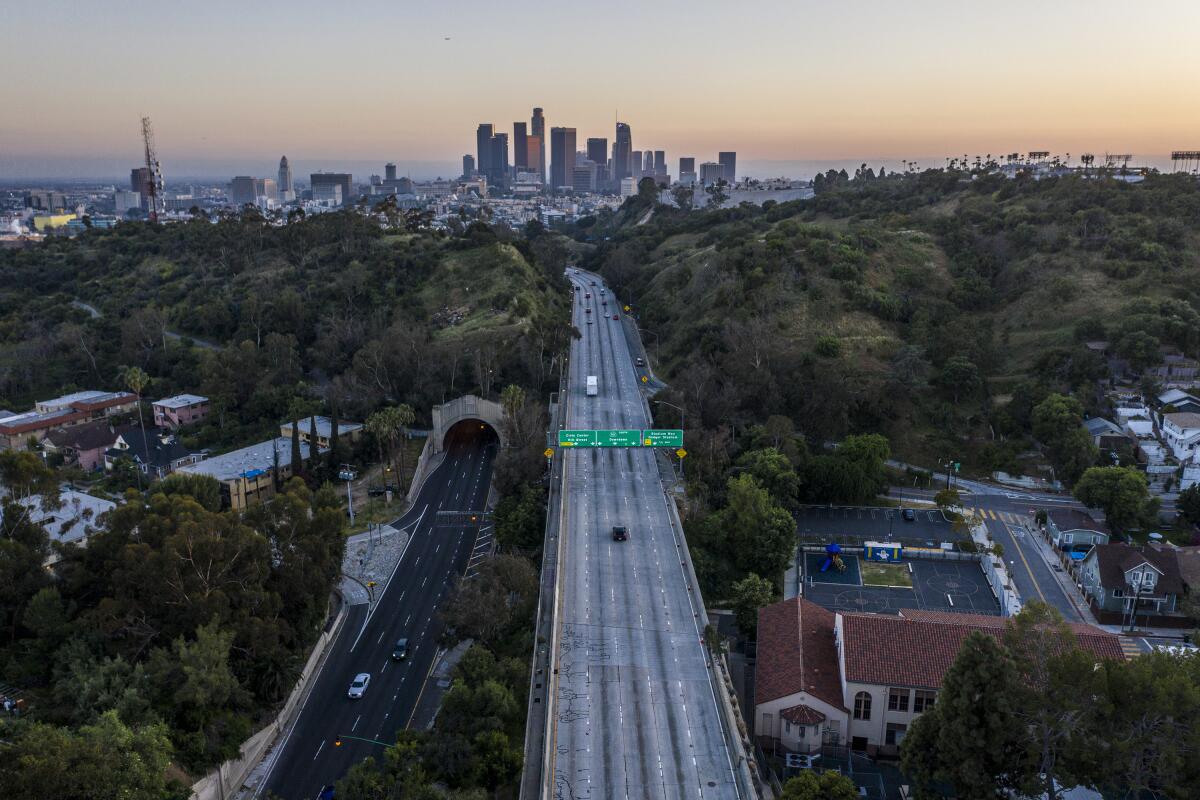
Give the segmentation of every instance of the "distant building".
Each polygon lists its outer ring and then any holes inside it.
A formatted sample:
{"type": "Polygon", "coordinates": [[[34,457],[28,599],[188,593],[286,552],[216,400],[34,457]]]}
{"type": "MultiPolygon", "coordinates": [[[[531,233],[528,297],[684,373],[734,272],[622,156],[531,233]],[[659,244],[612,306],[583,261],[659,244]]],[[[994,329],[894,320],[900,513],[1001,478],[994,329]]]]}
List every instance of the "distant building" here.
{"type": "Polygon", "coordinates": [[[724,168],[720,163],[712,162],[705,162],[700,165],[699,179],[702,184],[706,186],[714,184],[724,178],[724,168]]]}
{"type": "Polygon", "coordinates": [[[83,391],[45,401],[39,401],[31,411],[0,418],[0,449],[25,449],[30,440],[41,441],[52,431],[77,425],[115,415],[135,412],[137,405],[136,395],[124,392],[83,391]]]}
{"type": "Polygon", "coordinates": [[[278,172],[277,190],[279,203],[285,203],[294,202],[296,197],[292,172],[286,156],[282,156],[280,162],[278,172]]]}
{"type": "Polygon", "coordinates": [[[629,197],[637,194],[637,186],[638,178],[631,176],[620,179],[619,194],[623,197],[629,197]]]}
{"type": "Polygon", "coordinates": [[[630,155],[630,164],[628,176],[637,179],[642,178],[643,162],[643,155],[641,150],[633,150],[630,155]]]}
{"type": "Polygon", "coordinates": [[[134,467],[152,479],[162,479],[184,466],[195,464],[203,460],[204,453],[192,451],[181,443],[173,431],[156,427],[146,428],[144,435],[139,425],[128,425],[121,429],[113,446],[105,452],[105,469],[113,469],[120,459],[129,459],[134,467]]]}
{"type": "Polygon", "coordinates": [[[390,162],[385,165],[385,180],[390,181],[395,181],[397,177],[397,166],[393,163],[390,162]]]}
{"type": "Polygon", "coordinates": [[[573,169],[573,174],[572,187],[575,192],[593,192],[597,190],[597,165],[589,159],[582,162],[577,162],[573,169]]]}
{"type": "Polygon", "coordinates": [[[256,205],[258,197],[264,194],[264,188],[262,179],[245,176],[233,177],[230,183],[229,194],[230,203],[239,208],[246,205],[256,205]]]}
{"type": "Polygon", "coordinates": [[[730,151],[718,152],[718,162],[722,168],[722,176],[731,186],[736,183],[736,152],[730,151]]]}
{"type": "Polygon", "coordinates": [[[587,159],[598,165],[602,165],[607,163],[608,153],[608,140],[604,138],[593,137],[586,140],[586,149],[587,159]]]}
{"type": "Polygon", "coordinates": [[[490,183],[500,187],[507,185],[509,173],[509,142],[507,133],[497,133],[490,140],[489,164],[488,170],[485,174],[490,183]]]}
{"type": "Polygon", "coordinates": [[[686,172],[693,173],[695,172],[695,157],[681,157],[679,160],[679,172],[681,175],[686,172]]]}
{"type": "Polygon", "coordinates": [[[31,191],[26,193],[24,197],[24,204],[26,208],[52,212],[65,210],[67,206],[67,200],[64,193],[47,190],[45,191],[31,191]]]}
{"type": "Polygon", "coordinates": [[[491,151],[491,141],[494,135],[494,125],[489,123],[480,123],[477,127],[476,140],[477,138],[476,162],[479,173],[486,177],[490,177],[491,151]]]}
{"type": "Polygon", "coordinates": [[[656,149],[653,153],[654,162],[653,167],[654,174],[659,177],[664,178],[668,175],[665,151],[656,149]]]}
{"type": "Polygon", "coordinates": [[[542,135],[529,134],[526,138],[527,154],[526,152],[527,169],[538,173],[538,182],[544,184],[546,178],[545,159],[545,141],[542,135]]]}
{"type": "MultiPolygon", "coordinates": [[[[316,416],[299,420],[299,437],[302,443],[310,443],[312,426],[315,421],[319,450],[325,451],[331,446],[330,437],[332,430],[332,420],[325,416],[316,416]]],[[[338,426],[339,440],[347,442],[356,442],[361,438],[364,427],[361,423],[340,420],[338,426]]],[[[292,432],[292,426],[290,422],[286,422],[280,425],[280,436],[290,440],[292,432]]]]}
{"type": "Polygon", "coordinates": [[[573,185],[576,148],[576,128],[554,127],[551,131],[551,175],[550,188],[555,191],[565,188],[570,189],[573,185]]]}
{"type": "MultiPolygon", "coordinates": [[[[545,148],[546,142],[545,121],[542,108],[536,106],[532,111],[529,139],[536,138],[538,156],[536,164],[531,155],[527,160],[528,166],[537,168],[544,184],[547,176],[546,169],[546,155],[545,148]]],[[[534,146],[531,140],[530,147],[534,146]]]]}
{"type": "Polygon", "coordinates": [[[351,205],[356,198],[353,189],[353,178],[351,174],[339,173],[312,173],[309,178],[314,201],[333,201],[337,195],[336,202],[341,205],[351,205]]]}
{"type": "Polygon", "coordinates": [[[142,208],[142,197],[140,193],[133,191],[121,191],[119,190],[114,193],[114,203],[116,213],[120,216],[125,216],[129,211],[142,208]]]}
{"type": "Polygon", "coordinates": [[[152,402],[154,422],[155,426],[173,429],[197,423],[206,418],[209,412],[209,401],[206,397],[190,394],[182,394],[152,402]]]}
{"type": "Polygon", "coordinates": [[[646,150],[643,155],[643,163],[642,172],[643,176],[653,175],[655,171],[654,151],[646,150]]]}
{"type": "Polygon", "coordinates": [[[512,143],[513,149],[513,168],[514,174],[518,169],[528,167],[528,140],[527,124],[523,122],[514,122],[514,130],[512,143]]]}
{"type": "MultiPolygon", "coordinates": [[[[51,509],[40,494],[21,499],[19,503],[30,510],[29,521],[44,528],[52,542],[72,545],[85,545],[92,534],[103,529],[103,515],[116,508],[116,504],[111,501],[73,490],[63,490],[59,494],[57,507],[51,509]]],[[[50,566],[59,560],[59,554],[53,550],[44,563],[50,566]]]]}
{"type": "Polygon", "coordinates": [[[632,175],[632,147],[631,128],[627,123],[617,122],[613,147],[612,166],[612,180],[617,181],[632,175]]]}
{"type": "Polygon", "coordinates": [[[462,177],[467,180],[476,174],[476,165],[475,158],[469,154],[464,154],[462,158],[462,177]]]}
{"type": "Polygon", "coordinates": [[[32,220],[35,230],[39,232],[44,232],[51,229],[65,227],[77,217],[72,213],[60,213],[58,214],[37,214],[33,216],[32,220]]]}
{"type": "Polygon", "coordinates": [[[131,191],[138,193],[143,203],[142,208],[146,209],[153,182],[153,178],[150,169],[146,167],[138,167],[131,170],[130,187],[131,191]]]}
{"type": "Polygon", "coordinates": [[[43,451],[49,455],[61,455],[63,465],[74,465],[85,471],[95,471],[103,468],[105,463],[104,454],[116,441],[118,433],[108,419],[99,419],[68,427],[50,431],[42,442],[43,451]]]}

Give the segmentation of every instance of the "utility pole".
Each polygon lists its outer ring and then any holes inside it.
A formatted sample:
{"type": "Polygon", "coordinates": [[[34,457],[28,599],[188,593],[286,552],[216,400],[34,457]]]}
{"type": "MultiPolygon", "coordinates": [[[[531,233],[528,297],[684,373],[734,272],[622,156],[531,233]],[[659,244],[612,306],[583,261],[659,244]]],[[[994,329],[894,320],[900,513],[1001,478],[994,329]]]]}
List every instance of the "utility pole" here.
{"type": "Polygon", "coordinates": [[[352,527],[354,523],[354,515],[352,493],[351,483],[358,475],[351,465],[347,464],[342,464],[338,474],[339,478],[345,481],[347,486],[348,508],[350,523],[352,527]]]}

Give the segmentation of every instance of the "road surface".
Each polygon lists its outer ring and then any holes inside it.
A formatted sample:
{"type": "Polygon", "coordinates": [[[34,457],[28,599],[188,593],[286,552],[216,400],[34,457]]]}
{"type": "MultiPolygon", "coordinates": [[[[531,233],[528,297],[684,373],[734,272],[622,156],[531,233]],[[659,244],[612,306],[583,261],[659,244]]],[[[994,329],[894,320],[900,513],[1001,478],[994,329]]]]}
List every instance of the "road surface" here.
{"type": "MultiPolygon", "coordinates": [[[[555,706],[549,733],[553,797],[565,800],[623,798],[738,798],[731,748],[712,687],[699,617],[701,602],[683,567],[681,532],[675,529],[651,448],[589,448],[563,451],[562,553],[555,706]],[[613,526],[626,526],[629,540],[613,541],[613,526]]],[[[583,337],[572,342],[566,402],[567,429],[642,429],[651,427],[628,345],[611,292],[600,298],[601,281],[588,273],[571,274],[579,289],[572,318],[583,337]],[[587,398],[584,383],[589,374],[599,378],[599,395],[587,398]]]]}
{"type": "Polygon", "coordinates": [[[477,525],[452,527],[438,524],[438,511],[481,510],[486,502],[496,445],[489,429],[481,432],[474,422],[463,422],[448,431],[445,460],[428,476],[409,513],[392,524],[397,528],[414,525],[413,536],[371,617],[367,620],[366,605],[354,606],[319,675],[292,732],[280,747],[265,787],[286,800],[310,800],[358,761],[381,752],[382,746],[346,737],[350,736],[393,742],[397,732],[408,725],[436,656],[442,627],[436,612],[438,604],[467,565],[476,542],[477,525]],[[355,674],[366,671],[373,676],[362,700],[349,700],[346,693],[355,674]],[[394,645],[398,638],[409,638],[409,658],[401,663],[390,660],[394,645]],[[334,738],[342,736],[342,747],[334,747],[334,738]]]}

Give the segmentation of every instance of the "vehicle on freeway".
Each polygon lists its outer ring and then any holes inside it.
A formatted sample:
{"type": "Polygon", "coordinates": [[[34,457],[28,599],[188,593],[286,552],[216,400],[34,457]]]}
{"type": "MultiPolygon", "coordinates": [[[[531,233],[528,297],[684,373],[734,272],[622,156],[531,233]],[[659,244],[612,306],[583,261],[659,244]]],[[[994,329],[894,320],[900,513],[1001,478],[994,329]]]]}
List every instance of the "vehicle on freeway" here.
{"type": "Polygon", "coordinates": [[[593,320],[589,318],[587,321],[588,326],[593,324],[593,320]]]}
{"type": "Polygon", "coordinates": [[[400,638],[396,643],[391,656],[394,661],[402,661],[408,658],[408,638],[400,638]]]}
{"type": "Polygon", "coordinates": [[[613,314],[612,319],[615,320],[619,320],[619,318],[618,314],[613,314]]]}
{"type": "Polygon", "coordinates": [[[635,365],[639,367],[645,367],[645,362],[642,357],[636,357],[635,360],[635,365]]]}
{"type": "Polygon", "coordinates": [[[585,293],[585,299],[590,299],[591,297],[591,293],[589,292],[587,293],[585,293]]]}
{"type": "Polygon", "coordinates": [[[626,527],[622,526],[614,526],[612,530],[612,537],[614,541],[626,541],[628,538],[628,533],[626,527]]]}
{"type": "Polygon", "coordinates": [[[591,314],[591,309],[590,307],[585,309],[585,313],[587,314],[591,314]]]}
{"type": "Polygon", "coordinates": [[[915,521],[916,517],[915,510],[910,508],[906,508],[901,510],[901,515],[903,520],[908,522],[915,521]]]}
{"type": "Polygon", "coordinates": [[[602,301],[602,306],[605,307],[607,306],[607,300],[605,299],[603,300],[602,301]]]}
{"type": "Polygon", "coordinates": [[[370,681],[371,677],[369,673],[359,673],[355,677],[350,686],[348,692],[349,699],[360,699],[364,696],[370,681]]]}
{"type": "Polygon", "coordinates": [[[589,282],[591,286],[595,286],[596,284],[597,283],[593,280],[589,282]]]}
{"type": "Polygon", "coordinates": [[[594,396],[598,395],[598,377],[590,374],[586,379],[586,396],[594,396]]]}

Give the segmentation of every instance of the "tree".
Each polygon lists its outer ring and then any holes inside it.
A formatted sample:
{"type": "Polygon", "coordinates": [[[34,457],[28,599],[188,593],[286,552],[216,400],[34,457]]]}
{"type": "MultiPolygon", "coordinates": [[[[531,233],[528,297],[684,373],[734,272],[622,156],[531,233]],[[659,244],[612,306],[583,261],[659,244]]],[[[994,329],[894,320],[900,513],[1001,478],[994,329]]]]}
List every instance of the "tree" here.
{"type": "Polygon", "coordinates": [[[990,800],[1010,797],[1012,790],[1024,785],[1032,772],[1024,753],[1023,742],[1016,724],[1016,706],[1022,699],[1019,676],[1013,658],[993,636],[975,630],[966,637],[954,662],[945,675],[934,708],[926,711],[911,725],[901,747],[901,767],[923,797],[942,796],[935,792],[935,784],[948,784],[960,800],[990,800]]]}
{"type": "Polygon", "coordinates": [[[750,641],[756,637],[757,619],[759,609],[772,602],[776,594],[775,586],[769,581],[752,572],[742,579],[733,584],[731,602],[735,615],[739,632],[750,641]]]}
{"type": "Polygon", "coordinates": [[[739,569],[765,576],[769,579],[779,579],[790,561],[794,548],[795,521],[787,511],[774,503],[769,494],[752,475],[744,474],[728,480],[728,506],[717,515],[717,524],[725,533],[734,563],[739,569]]]}
{"type": "Polygon", "coordinates": [[[382,444],[386,445],[386,463],[390,463],[396,473],[398,490],[404,491],[402,468],[403,470],[403,444],[401,444],[401,470],[396,470],[395,454],[398,437],[407,436],[407,426],[412,424],[415,414],[411,406],[404,404],[385,408],[372,414],[366,421],[366,429],[382,444]]]}
{"type": "Polygon", "coordinates": [[[1179,512],[1186,520],[1194,525],[1200,525],[1200,483],[1190,486],[1181,492],[1177,500],[1176,506],[1179,512]]]}
{"type": "Polygon", "coordinates": [[[220,512],[222,503],[220,482],[208,475],[195,474],[180,472],[176,472],[168,476],[154,486],[154,493],[160,493],[166,495],[185,495],[194,499],[209,512],[220,512]]]}
{"type": "Polygon", "coordinates": [[[678,207],[682,210],[689,211],[692,209],[694,201],[694,187],[679,185],[672,189],[672,194],[678,207]]]}
{"type": "Polygon", "coordinates": [[[1074,494],[1077,499],[1089,507],[1103,509],[1108,527],[1117,533],[1122,533],[1131,528],[1137,527],[1145,520],[1152,519],[1156,511],[1157,502],[1151,500],[1145,475],[1134,467],[1094,467],[1086,470],[1075,485],[1074,494]]]}
{"type": "Polygon", "coordinates": [[[1034,435],[1046,448],[1047,454],[1059,478],[1072,484],[1095,461],[1096,450],[1089,435],[1083,425],[1083,408],[1077,399],[1059,394],[1051,394],[1033,408],[1031,418],[1034,435]]]}
{"type": "Polygon", "coordinates": [[[800,480],[794,469],[790,460],[776,448],[765,448],[744,453],[738,460],[737,464],[756,479],[771,495],[774,500],[787,508],[792,509],[796,507],[800,484],[800,480]]]}
{"type": "Polygon", "coordinates": [[[934,497],[934,502],[939,508],[944,509],[961,505],[961,499],[958,490],[952,488],[948,489],[943,489],[937,492],[934,497]]]}
{"type": "Polygon", "coordinates": [[[849,778],[837,772],[827,771],[819,775],[811,771],[803,771],[796,777],[789,779],[785,784],[778,800],[858,800],[859,796],[856,784],[849,778]]]}
{"type": "MultiPolygon", "coordinates": [[[[145,431],[142,407],[142,392],[148,384],[150,379],[146,372],[137,366],[126,366],[121,368],[118,378],[136,397],[139,425],[142,435],[143,451],[140,455],[143,465],[149,461],[149,455],[145,449],[148,445],[145,438],[145,431]]],[[[140,467],[139,469],[139,487],[140,485],[140,467]]]]}
{"type": "Polygon", "coordinates": [[[964,356],[957,355],[948,359],[942,368],[938,378],[938,383],[951,394],[954,403],[958,405],[960,397],[968,397],[974,395],[983,384],[977,366],[964,356]]]}
{"type": "Polygon", "coordinates": [[[706,208],[713,209],[720,209],[729,198],[727,181],[723,178],[719,178],[718,180],[706,186],[705,191],[708,196],[706,208]]]}
{"type": "Polygon", "coordinates": [[[319,438],[316,418],[316,414],[309,416],[309,462],[308,466],[311,480],[317,481],[320,470],[319,451],[319,438]]]}

